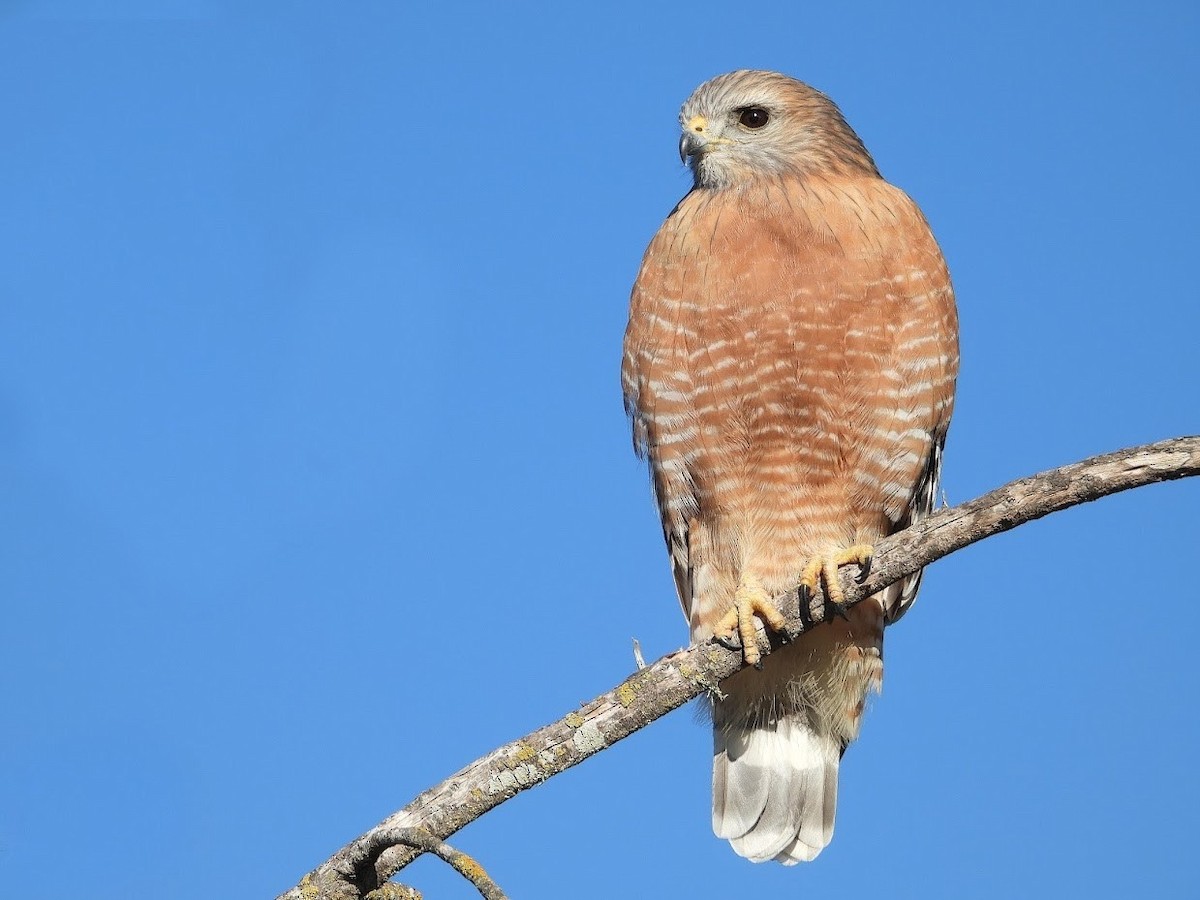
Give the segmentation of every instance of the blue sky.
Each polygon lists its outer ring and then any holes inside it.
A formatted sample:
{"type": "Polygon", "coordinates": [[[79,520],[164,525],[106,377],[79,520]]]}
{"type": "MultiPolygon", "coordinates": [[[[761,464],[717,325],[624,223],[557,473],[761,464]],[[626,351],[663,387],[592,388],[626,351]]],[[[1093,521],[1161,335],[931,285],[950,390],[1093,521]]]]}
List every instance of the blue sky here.
{"type": "MultiPolygon", "coordinates": [[[[632,670],[631,637],[653,658],[686,642],[644,474],[632,455],[616,377],[629,288],[646,243],[689,182],[675,155],[677,106],[700,80],[742,65],[783,70],[819,86],[839,102],[887,177],[917,198],[945,249],[960,297],[963,367],[944,490],[957,503],[1018,476],[1120,447],[1198,431],[1196,245],[1200,12],[1194,4],[774,4],[608,4],[586,11],[560,4],[251,4],[105,1],[0,6],[0,531],[0,894],[42,898],[85,883],[91,897],[272,897],[348,840],[485,751],[562,715],[632,670]]],[[[709,734],[686,710],[493,812],[455,837],[515,897],[724,897],[738,892],[934,897],[1193,895],[1200,800],[1192,626],[1200,485],[1175,482],[1069,511],[966,550],[931,568],[919,604],[888,636],[886,687],[843,767],[836,839],[816,863],[790,870],[744,863],[709,832],[709,734]]],[[[432,900],[474,897],[472,889],[431,859],[405,873],[432,900]]]]}

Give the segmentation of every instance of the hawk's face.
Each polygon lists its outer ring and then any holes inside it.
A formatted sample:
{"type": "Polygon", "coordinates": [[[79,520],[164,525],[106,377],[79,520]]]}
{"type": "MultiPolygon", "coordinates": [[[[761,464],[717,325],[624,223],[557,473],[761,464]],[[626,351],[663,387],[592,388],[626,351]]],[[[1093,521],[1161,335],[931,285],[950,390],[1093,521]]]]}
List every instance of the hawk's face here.
{"type": "Polygon", "coordinates": [[[724,188],[739,185],[761,175],[801,174],[808,171],[845,165],[875,173],[872,161],[833,103],[825,95],[803,83],[777,73],[752,70],[741,70],[714,78],[698,87],[684,104],[679,117],[683,132],[680,142],[680,155],[691,166],[697,188],[724,188]]]}

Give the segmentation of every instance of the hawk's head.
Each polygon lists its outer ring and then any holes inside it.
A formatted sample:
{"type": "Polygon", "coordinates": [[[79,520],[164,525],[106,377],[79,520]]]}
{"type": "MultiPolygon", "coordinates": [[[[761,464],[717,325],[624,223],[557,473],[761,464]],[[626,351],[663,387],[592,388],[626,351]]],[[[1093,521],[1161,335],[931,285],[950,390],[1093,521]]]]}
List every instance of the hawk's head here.
{"type": "Polygon", "coordinates": [[[697,88],[681,108],[680,155],[691,166],[697,188],[729,188],[763,175],[800,175],[820,171],[879,176],[870,155],[833,102],[821,92],[788,76],[768,71],[740,70],[711,79],[697,88]]]}

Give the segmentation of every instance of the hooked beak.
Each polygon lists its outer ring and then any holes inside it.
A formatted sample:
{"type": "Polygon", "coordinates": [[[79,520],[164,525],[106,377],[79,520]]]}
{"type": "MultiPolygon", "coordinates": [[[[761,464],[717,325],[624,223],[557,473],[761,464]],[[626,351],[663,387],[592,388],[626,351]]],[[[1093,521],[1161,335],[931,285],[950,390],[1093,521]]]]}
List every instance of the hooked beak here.
{"type": "Polygon", "coordinates": [[[681,161],[687,163],[689,158],[702,155],[713,150],[720,145],[734,143],[728,139],[713,136],[708,120],[704,116],[695,115],[683,127],[683,133],[679,142],[679,150],[681,161]]]}
{"type": "Polygon", "coordinates": [[[679,143],[679,153],[681,161],[686,164],[689,158],[700,153],[704,144],[704,138],[691,132],[685,131],[681,136],[679,143]]]}

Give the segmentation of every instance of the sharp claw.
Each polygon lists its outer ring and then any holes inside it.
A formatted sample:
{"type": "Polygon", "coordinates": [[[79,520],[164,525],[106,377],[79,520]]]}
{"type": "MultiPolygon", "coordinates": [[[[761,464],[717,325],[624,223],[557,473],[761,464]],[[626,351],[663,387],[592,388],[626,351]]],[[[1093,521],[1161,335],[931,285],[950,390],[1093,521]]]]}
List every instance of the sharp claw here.
{"type": "Polygon", "coordinates": [[[847,607],[841,603],[833,601],[828,601],[828,606],[838,618],[848,621],[849,619],[847,607]]]}
{"type": "Polygon", "coordinates": [[[801,584],[798,589],[798,596],[801,607],[807,607],[811,602],[811,590],[807,584],[801,584]]]}
{"type": "Polygon", "coordinates": [[[740,641],[735,635],[729,635],[713,634],[713,640],[719,645],[728,650],[734,651],[742,649],[740,641]]]}
{"type": "Polygon", "coordinates": [[[758,660],[754,662],[753,666],[756,670],[761,671],[764,669],[764,662],[763,658],[759,658],[758,660]]]}
{"type": "Polygon", "coordinates": [[[869,555],[860,561],[860,571],[856,580],[860,585],[866,580],[870,573],[873,560],[873,555],[869,555]]]}

